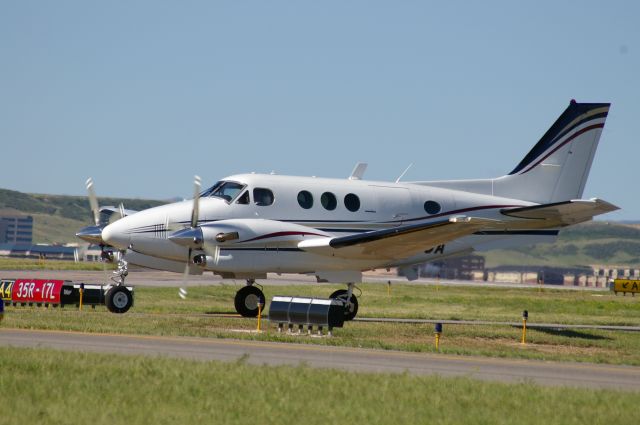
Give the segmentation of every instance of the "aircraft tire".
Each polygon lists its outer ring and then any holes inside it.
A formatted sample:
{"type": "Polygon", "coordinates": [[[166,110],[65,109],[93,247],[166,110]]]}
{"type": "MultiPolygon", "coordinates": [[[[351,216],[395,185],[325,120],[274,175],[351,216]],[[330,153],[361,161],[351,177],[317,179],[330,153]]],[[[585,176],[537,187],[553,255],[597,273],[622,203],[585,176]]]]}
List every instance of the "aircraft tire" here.
{"type": "Polygon", "coordinates": [[[114,286],[108,290],[105,296],[105,304],[107,308],[110,312],[119,314],[127,312],[133,304],[133,297],[131,291],[123,286],[114,286]]]}
{"type": "Polygon", "coordinates": [[[263,292],[258,288],[254,286],[246,286],[237,291],[234,302],[236,311],[243,317],[257,317],[259,311],[258,306],[259,302],[265,305],[265,297],[263,292]]]}
{"type": "MultiPolygon", "coordinates": [[[[358,311],[358,301],[356,296],[353,293],[351,297],[351,302],[347,304],[347,308],[345,310],[345,321],[353,320],[356,316],[358,311]]],[[[346,298],[348,291],[346,290],[337,290],[330,295],[330,298],[335,299],[341,299],[346,302],[346,298]]]]}

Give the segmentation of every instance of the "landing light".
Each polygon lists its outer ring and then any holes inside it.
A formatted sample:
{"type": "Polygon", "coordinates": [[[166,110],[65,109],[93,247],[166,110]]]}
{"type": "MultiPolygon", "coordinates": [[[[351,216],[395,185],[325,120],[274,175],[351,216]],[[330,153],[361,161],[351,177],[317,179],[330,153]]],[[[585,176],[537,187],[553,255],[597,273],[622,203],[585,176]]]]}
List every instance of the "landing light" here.
{"type": "Polygon", "coordinates": [[[222,243],[230,240],[234,240],[239,239],[239,235],[238,232],[229,232],[225,233],[218,233],[215,238],[217,242],[222,243]]]}

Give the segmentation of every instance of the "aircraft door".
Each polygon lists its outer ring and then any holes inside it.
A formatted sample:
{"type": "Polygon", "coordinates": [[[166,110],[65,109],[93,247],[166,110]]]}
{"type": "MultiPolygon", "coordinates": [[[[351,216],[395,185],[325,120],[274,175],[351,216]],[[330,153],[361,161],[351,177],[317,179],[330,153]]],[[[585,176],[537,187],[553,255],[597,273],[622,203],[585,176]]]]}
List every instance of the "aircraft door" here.
{"type": "Polygon", "coordinates": [[[381,221],[392,222],[400,227],[409,216],[411,211],[412,201],[410,191],[406,188],[394,186],[389,186],[371,185],[377,205],[377,214],[381,221]]]}

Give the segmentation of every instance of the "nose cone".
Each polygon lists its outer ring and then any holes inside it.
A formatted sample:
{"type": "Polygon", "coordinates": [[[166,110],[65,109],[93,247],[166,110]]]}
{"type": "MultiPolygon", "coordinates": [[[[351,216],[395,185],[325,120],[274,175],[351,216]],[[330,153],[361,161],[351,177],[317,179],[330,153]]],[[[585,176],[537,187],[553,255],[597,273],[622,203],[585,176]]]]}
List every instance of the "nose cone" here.
{"type": "Polygon", "coordinates": [[[92,225],[93,226],[88,226],[81,229],[76,233],[76,237],[93,244],[103,244],[102,234],[102,230],[103,230],[102,226],[98,226],[92,225]]]}
{"type": "Polygon", "coordinates": [[[115,247],[119,249],[123,250],[127,249],[130,244],[130,235],[128,231],[128,227],[125,225],[123,225],[126,218],[123,218],[105,227],[102,231],[101,236],[103,241],[107,244],[115,247]]]}
{"type": "Polygon", "coordinates": [[[200,246],[203,242],[203,236],[202,229],[198,227],[194,228],[188,228],[177,231],[168,236],[169,240],[179,245],[189,248],[196,248],[200,246]]]}

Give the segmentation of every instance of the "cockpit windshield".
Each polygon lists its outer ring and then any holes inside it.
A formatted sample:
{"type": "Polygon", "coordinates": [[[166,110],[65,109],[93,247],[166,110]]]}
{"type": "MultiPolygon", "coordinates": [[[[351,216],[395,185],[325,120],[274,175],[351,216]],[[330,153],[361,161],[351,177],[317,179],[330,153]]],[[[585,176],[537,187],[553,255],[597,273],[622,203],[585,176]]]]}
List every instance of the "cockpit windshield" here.
{"type": "Polygon", "coordinates": [[[216,197],[221,198],[228,202],[232,202],[241,192],[246,186],[242,184],[234,182],[228,181],[219,181],[208,189],[201,193],[200,197],[216,197]]]}

